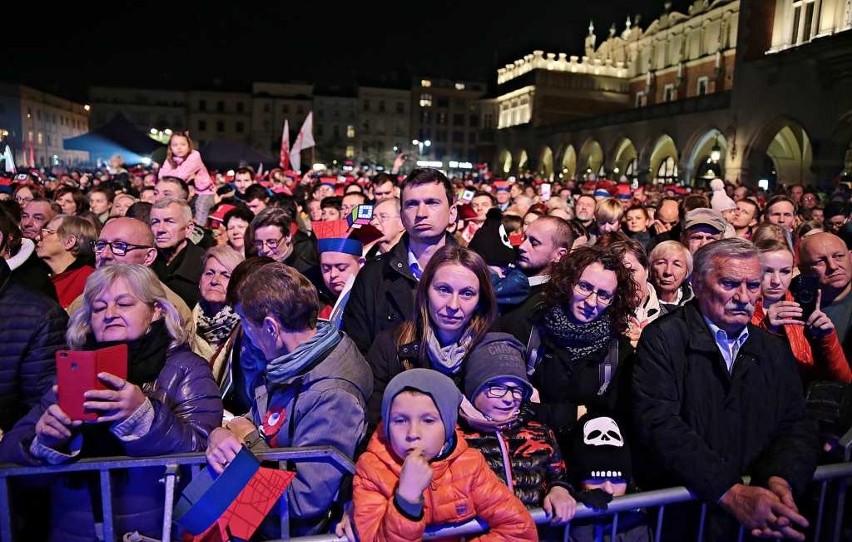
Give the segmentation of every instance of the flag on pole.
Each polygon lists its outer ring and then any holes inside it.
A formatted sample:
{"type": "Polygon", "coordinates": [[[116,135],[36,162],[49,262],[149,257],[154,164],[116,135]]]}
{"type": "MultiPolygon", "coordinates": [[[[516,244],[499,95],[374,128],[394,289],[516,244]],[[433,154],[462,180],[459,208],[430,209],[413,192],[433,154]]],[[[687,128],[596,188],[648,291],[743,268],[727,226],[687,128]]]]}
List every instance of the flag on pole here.
{"type": "Polygon", "coordinates": [[[291,160],[294,170],[300,171],[301,151],[315,146],[315,141],[313,135],[313,126],[312,111],[308,113],[308,114],[295,140],[291,150],[291,160]]]}
{"type": "Polygon", "coordinates": [[[16,168],[15,166],[13,154],[8,144],[7,144],[4,151],[3,156],[4,161],[5,159],[5,173],[16,173],[16,168]]]}
{"type": "Polygon", "coordinates": [[[282,135],[280,154],[280,166],[285,170],[290,169],[290,153],[291,155],[289,140],[289,129],[288,120],[285,119],[282,135]]]}

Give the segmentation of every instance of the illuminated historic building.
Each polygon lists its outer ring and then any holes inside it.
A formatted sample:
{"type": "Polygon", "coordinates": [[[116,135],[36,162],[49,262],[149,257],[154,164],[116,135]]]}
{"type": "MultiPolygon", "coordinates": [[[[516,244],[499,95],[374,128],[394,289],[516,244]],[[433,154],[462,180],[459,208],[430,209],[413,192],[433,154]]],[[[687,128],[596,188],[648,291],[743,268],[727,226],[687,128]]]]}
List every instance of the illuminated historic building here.
{"type": "Polygon", "coordinates": [[[492,156],[497,170],[507,175],[530,170],[550,178],[571,177],[590,173],[637,178],[643,181],[701,183],[716,176],[738,182],[827,183],[852,166],[849,145],[852,140],[852,100],[839,84],[852,76],[852,2],[845,0],[697,0],[683,13],[671,11],[668,2],[662,15],[642,30],[640,21],[627,19],[621,32],[613,25],[601,40],[592,23],[585,39],[585,53],[582,57],[536,51],[497,71],[498,96],[483,103],[483,114],[498,118],[492,156]]]}

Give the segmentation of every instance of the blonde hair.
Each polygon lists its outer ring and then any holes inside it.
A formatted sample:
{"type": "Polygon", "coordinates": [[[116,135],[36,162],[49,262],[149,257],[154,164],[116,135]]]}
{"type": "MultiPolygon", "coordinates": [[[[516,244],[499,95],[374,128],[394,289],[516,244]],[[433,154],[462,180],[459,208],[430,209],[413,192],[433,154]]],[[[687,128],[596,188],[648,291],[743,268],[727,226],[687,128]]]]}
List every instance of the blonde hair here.
{"type": "Polygon", "coordinates": [[[215,259],[232,272],[237,265],[246,259],[242,254],[236,251],[228,245],[217,245],[208,249],[204,254],[202,258],[202,270],[206,265],[207,261],[212,258],[215,259]]]}
{"type": "Polygon", "coordinates": [[[168,331],[173,340],[170,346],[173,348],[188,344],[191,338],[189,331],[183,327],[179,313],[173,304],[168,300],[161,282],[149,267],[139,264],[112,264],[96,269],[87,279],[83,295],[83,305],[72,314],[66,333],[66,340],[70,348],[81,348],[86,342],[87,337],[92,331],[91,325],[92,307],[95,297],[119,279],[123,279],[127,284],[129,293],[144,303],[152,307],[156,306],[160,308],[168,331]]]}
{"type": "Polygon", "coordinates": [[[83,255],[84,256],[93,254],[93,250],[91,246],[91,242],[97,240],[99,235],[98,228],[90,221],[75,215],[59,215],[52,220],[58,220],[59,222],[56,232],[59,238],[64,242],[73,236],[76,240],[75,245],[69,250],[75,257],[83,255]]]}
{"type": "Polygon", "coordinates": [[[601,200],[596,203],[595,212],[595,220],[598,222],[603,222],[608,223],[619,222],[624,214],[624,209],[620,202],[614,198],[607,198],[601,200]]]}

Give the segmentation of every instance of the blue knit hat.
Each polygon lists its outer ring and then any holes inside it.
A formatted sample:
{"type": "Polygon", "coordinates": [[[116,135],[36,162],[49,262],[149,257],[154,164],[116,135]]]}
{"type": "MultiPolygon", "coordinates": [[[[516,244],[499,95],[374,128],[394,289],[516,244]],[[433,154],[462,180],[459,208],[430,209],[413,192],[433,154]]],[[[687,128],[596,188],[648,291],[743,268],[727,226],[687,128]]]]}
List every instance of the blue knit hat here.
{"type": "Polygon", "coordinates": [[[440,414],[445,431],[445,441],[449,441],[455,433],[459,407],[462,401],[462,394],[450,378],[437,371],[430,369],[416,368],[401,372],[390,380],[384,392],[381,406],[384,436],[385,440],[389,441],[389,427],[387,421],[393,399],[402,392],[408,390],[415,390],[430,396],[435,404],[440,414]]]}

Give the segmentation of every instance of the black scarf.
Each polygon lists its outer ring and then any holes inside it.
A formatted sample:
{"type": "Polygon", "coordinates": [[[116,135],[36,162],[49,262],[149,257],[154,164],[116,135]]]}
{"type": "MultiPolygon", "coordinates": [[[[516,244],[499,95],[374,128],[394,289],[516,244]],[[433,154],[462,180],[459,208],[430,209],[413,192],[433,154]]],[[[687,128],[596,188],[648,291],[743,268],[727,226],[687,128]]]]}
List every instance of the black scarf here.
{"type": "Polygon", "coordinates": [[[544,314],[544,324],[547,334],[552,337],[559,346],[570,350],[575,353],[577,358],[584,358],[604,350],[608,346],[612,331],[610,314],[606,312],[594,321],[586,323],[574,323],[565,312],[562,307],[555,306],[546,310],[544,314]]]}
{"type": "Polygon", "coordinates": [[[84,349],[92,350],[124,343],[128,344],[128,381],[141,387],[143,384],[155,381],[166,362],[166,358],[172,338],[162,318],[151,323],[149,330],[139,338],[131,341],[119,341],[97,342],[92,334],[88,334],[84,349]]]}

